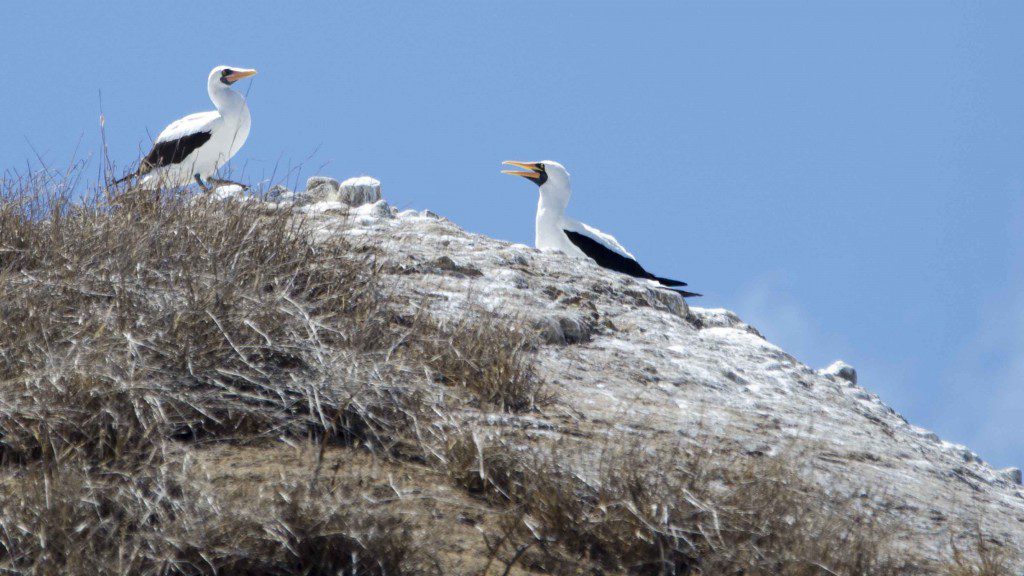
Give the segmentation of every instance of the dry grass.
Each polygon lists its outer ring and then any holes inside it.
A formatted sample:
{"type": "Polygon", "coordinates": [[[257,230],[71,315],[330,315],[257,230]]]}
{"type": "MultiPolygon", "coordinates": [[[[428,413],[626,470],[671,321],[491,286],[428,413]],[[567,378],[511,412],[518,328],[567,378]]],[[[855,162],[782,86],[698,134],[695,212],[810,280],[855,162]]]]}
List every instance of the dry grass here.
{"type": "Polygon", "coordinates": [[[536,371],[532,358],[536,346],[535,337],[521,327],[485,314],[473,317],[454,326],[439,326],[420,331],[411,348],[415,360],[427,367],[439,383],[469,390],[483,405],[495,406],[502,410],[517,412],[528,410],[551,401],[551,397],[546,391],[544,381],[536,371]]]}
{"type": "Polygon", "coordinates": [[[793,461],[781,459],[736,460],[702,451],[646,453],[636,449],[611,449],[592,466],[580,461],[571,447],[556,445],[542,455],[501,444],[486,445],[478,439],[464,438],[453,444],[448,453],[451,478],[469,491],[508,505],[508,522],[499,542],[493,543],[493,556],[505,567],[513,560],[542,573],[576,574],[590,571],[648,575],[742,574],[749,575],[802,575],[843,574],[899,575],[920,572],[923,561],[896,550],[891,521],[879,518],[840,499],[826,497],[795,470],[793,461]]]}
{"type": "Polygon", "coordinates": [[[254,490],[243,485],[236,490],[217,489],[197,477],[186,461],[168,458],[158,465],[140,470],[106,469],[103,474],[68,466],[48,470],[34,465],[8,483],[0,495],[0,569],[41,574],[365,574],[369,575],[440,574],[430,554],[415,542],[412,525],[401,517],[361,500],[358,492],[345,485],[281,479],[254,490]]]}
{"type": "Polygon", "coordinates": [[[236,573],[255,574],[419,574],[427,564],[408,536],[404,520],[337,504],[337,496],[303,482],[272,487],[254,499],[232,501],[203,489],[167,458],[169,446],[288,437],[391,446],[419,399],[409,385],[383,377],[373,362],[353,362],[382,345],[389,316],[376,284],[373,260],[342,242],[315,244],[303,220],[285,210],[265,211],[256,203],[222,202],[161,192],[101,191],[72,203],[71,188],[40,176],[4,184],[0,198],[0,464],[19,472],[0,489],[0,569],[44,574],[81,573],[154,574],[236,573]]]}
{"type": "Polygon", "coordinates": [[[372,267],[338,246],[333,249],[313,244],[297,219],[285,211],[265,213],[252,204],[131,191],[113,199],[97,194],[81,204],[72,204],[67,193],[48,193],[29,181],[20,189],[6,191],[0,217],[0,349],[0,439],[3,460],[59,459],[76,452],[101,461],[132,453],[160,438],[228,437],[335,430],[334,425],[347,406],[343,391],[328,381],[331,351],[360,338],[360,318],[372,315],[382,304],[373,291],[372,267]]]}
{"type": "Polygon", "coordinates": [[[953,558],[944,569],[944,573],[949,576],[1014,576],[1020,573],[1013,568],[1024,565],[1024,554],[1020,551],[1012,552],[1002,545],[989,540],[980,531],[976,531],[972,545],[968,547],[958,546],[955,541],[951,543],[953,558]]]}

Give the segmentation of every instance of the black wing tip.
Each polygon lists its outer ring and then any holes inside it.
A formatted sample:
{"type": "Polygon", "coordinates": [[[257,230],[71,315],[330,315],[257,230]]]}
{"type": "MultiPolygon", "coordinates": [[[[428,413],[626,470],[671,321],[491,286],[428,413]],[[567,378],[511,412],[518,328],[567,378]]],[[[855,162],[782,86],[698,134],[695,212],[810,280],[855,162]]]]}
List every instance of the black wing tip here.
{"type": "Polygon", "coordinates": [[[651,278],[656,281],[662,285],[668,287],[687,286],[688,284],[686,282],[672,279],[657,277],[651,278]]]}
{"type": "Polygon", "coordinates": [[[587,256],[601,267],[642,279],[657,281],[661,286],[678,293],[685,297],[698,297],[703,295],[697,293],[676,289],[674,287],[687,286],[686,282],[670,279],[655,276],[647,271],[635,260],[613,251],[596,240],[586,235],[563,228],[563,234],[587,256]]]}
{"type": "Polygon", "coordinates": [[[124,183],[129,182],[143,175],[138,171],[134,171],[122,177],[114,180],[109,184],[116,186],[124,183]]]}

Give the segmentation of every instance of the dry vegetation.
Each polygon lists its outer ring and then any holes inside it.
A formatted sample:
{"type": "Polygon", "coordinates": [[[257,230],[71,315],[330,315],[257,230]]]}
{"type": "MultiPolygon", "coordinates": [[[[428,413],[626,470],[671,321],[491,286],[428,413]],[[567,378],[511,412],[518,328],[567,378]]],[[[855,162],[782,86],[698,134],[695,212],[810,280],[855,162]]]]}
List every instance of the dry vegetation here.
{"type": "Polygon", "coordinates": [[[334,423],[345,402],[323,378],[329,350],[348,339],[347,324],[375,304],[367,266],[312,245],[286,215],[266,216],[245,205],[216,206],[163,194],[128,193],[109,203],[98,197],[78,206],[70,203],[67,195],[46,195],[32,189],[5,199],[0,216],[0,340],[5,342],[0,358],[5,407],[0,422],[4,443],[0,455],[4,461],[56,460],[71,452],[97,460],[116,459],[141,451],[159,439],[299,432],[310,427],[335,432],[334,423]]]}
{"type": "Polygon", "coordinates": [[[454,327],[440,326],[421,335],[414,350],[415,357],[429,368],[440,383],[470,389],[482,403],[511,411],[532,410],[536,405],[549,403],[552,399],[545,389],[543,380],[536,372],[530,358],[535,346],[534,339],[522,330],[490,316],[482,315],[466,320],[454,327]]]}
{"type": "Polygon", "coordinates": [[[544,573],[578,573],[581,568],[597,573],[797,575],[844,574],[894,575],[916,573],[923,560],[893,548],[894,524],[853,506],[847,498],[826,497],[794,471],[791,458],[767,459],[733,458],[699,449],[646,452],[634,447],[609,448],[591,465],[581,461],[571,446],[556,444],[544,452],[524,452],[505,442],[483,447],[481,440],[466,438],[454,443],[449,452],[454,481],[473,493],[511,505],[502,540],[494,545],[495,558],[513,558],[544,573]]]}
{"type": "MultiPolygon", "coordinates": [[[[460,425],[456,413],[527,412],[554,400],[533,363],[535,339],[514,322],[478,316],[453,326],[407,310],[381,288],[373,251],[340,240],[313,242],[307,222],[286,210],[265,210],[256,202],[218,202],[160,192],[106,189],[72,203],[71,184],[42,175],[5,182],[0,189],[0,572],[47,574],[439,574],[443,573],[664,574],[904,574],[916,560],[893,549],[891,522],[819,490],[783,459],[734,459],[695,448],[648,454],[624,442],[589,461],[566,440],[543,444],[490,438],[460,425]],[[292,473],[260,473],[216,483],[194,462],[213,447],[237,449],[273,445],[314,452],[318,456],[292,473]],[[439,512],[443,501],[403,497],[396,474],[417,485],[416,476],[446,478],[481,539],[460,545],[466,562],[447,563],[457,520],[439,512]],[[399,465],[385,474],[363,475],[355,453],[399,465]],[[331,449],[354,455],[326,471],[324,454],[331,449]]],[[[979,537],[979,550],[957,552],[947,574],[988,576],[1010,565],[979,537]]]]}
{"type": "Polygon", "coordinates": [[[142,467],[77,468],[69,463],[54,468],[31,467],[9,484],[0,500],[3,507],[0,555],[5,571],[47,574],[436,574],[440,573],[430,554],[411,538],[413,527],[405,518],[365,502],[352,506],[355,491],[343,485],[326,487],[305,482],[277,481],[258,492],[217,489],[193,478],[188,464],[172,458],[142,467]]]}
{"type": "Polygon", "coordinates": [[[943,568],[943,572],[949,576],[999,576],[1020,574],[1019,570],[1024,558],[1024,554],[1012,552],[1002,545],[988,540],[981,532],[976,530],[974,540],[969,546],[965,547],[952,542],[951,546],[953,553],[952,561],[943,568]],[[1019,571],[1013,570],[1015,565],[1019,571]]]}

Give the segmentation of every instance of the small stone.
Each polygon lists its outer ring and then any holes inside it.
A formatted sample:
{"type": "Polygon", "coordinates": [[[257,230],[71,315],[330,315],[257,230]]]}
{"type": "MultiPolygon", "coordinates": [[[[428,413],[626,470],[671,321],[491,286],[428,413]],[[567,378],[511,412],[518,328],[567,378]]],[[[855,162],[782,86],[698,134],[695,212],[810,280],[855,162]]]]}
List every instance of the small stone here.
{"type": "Polygon", "coordinates": [[[529,266],[530,262],[528,256],[519,248],[523,245],[515,245],[503,251],[500,256],[503,265],[529,266]]]}
{"type": "Polygon", "coordinates": [[[909,426],[912,433],[925,440],[935,443],[940,443],[941,441],[940,437],[935,432],[928,430],[915,426],[909,426]]]}
{"type": "Polygon", "coordinates": [[[558,321],[565,344],[574,344],[589,341],[592,331],[591,325],[577,317],[563,316],[558,321]]]}
{"type": "Polygon", "coordinates": [[[495,279],[510,285],[515,288],[520,289],[525,289],[529,288],[529,283],[524,274],[514,269],[502,268],[493,272],[495,279]]]}
{"type": "Polygon", "coordinates": [[[228,184],[223,184],[211,190],[209,196],[211,199],[223,201],[243,201],[247,199],[245,192],[245,187],[239,184],[230,183],[228,184]]]}
{"type": "Polygon", "coordinates": [[[714,328],[734,328],[746,332],[764,340],[766,339],[756,328],[743,322],[735,313],[725,309],[719,308],[708,309],[704,308],[695,307],[690,309],[690,313],[687,318],[690,323],[699,329],[714,328]]]}
{"type": "Polygon", "coordinates": [[[977,453],[973,452],[965,446],[957,444],[952,444],[951,447],[954,452],[966,463],[977,462],[981,462],[981,460],[977,453]]]}
{"type": "Polygon", "coordinates": [[[382,190],[380,181],[368,176],[359,176],[361,177],[350,178],[341,183],[338,191],[341,201],[353,206],[359,206],[379,202],[382,198],[382,190]]]}
{"type": "Polygon", "coordinates": [[[543,343],[564,345],[566,342],[562,327],[558,319],[547,316],[537,318],[534,322],[534,327],[543,343]]]}
{"type": "Polygon", "coordinates": [[[1021,485],[1024,480],[1021,469],[1014,467],[1007,467],[1009,468],[1004,468],[998,471],[999,476],[1003,479],[1017,485],[1021,485]]]}
{"type": "Polygon", "coordinates": [[[857,373],[855,368],[841,360],[838,360],[826,368],[819,371],[819,374],[826,376],[831,376],[855,385],[857,384],[857,373]]]}
{"type": "Polygon", "coordinates": [[[352,214],[358,217],[375,218],[392,218],[392,213],[390,208],[386,201],[382,200],[379,200],[371,204],[365,204],[352,211],[352,214]]]}
{"type": "Polygon", "coordinates": [[[463,265],[457,263],[447,256],[442,256],[430,262],[425,268],[425,271],[440,274],[444,274],[467,277],[479,277],[483,275],[481,271],[473,266],[463,265]]]}
{"type": "Polygon", "coordinates": [[[296,195],[293,192],[283,185],[273,185],[267,192],[266,196],[268,201],[275,202],[292,201],[296,195]]]}
{"type": "Polygon", "coordinates": [[[658,305],[679,317],[686,318],[689,314],[689,307],[683,296],[676,291],[652,288],[649,292],[657,306],[658,305]]]}
{"type": "Polygon", "coordinates": [[[308,179],[307,182],[305,194],[308,198],[310,202],[335,201],[339,201],[339,185],[338,181],[332,178],[319,176],[315,176],[308,179]]]}
{"type": "Polygon", "coordinates": [[[740,327],[744,324],[739,317],[733,312],[725,309],[717,308],[713,309],[697,308],[691,308],[692,314],[699,319],[702,325],[707,328],[731,328],[740,327]]]}

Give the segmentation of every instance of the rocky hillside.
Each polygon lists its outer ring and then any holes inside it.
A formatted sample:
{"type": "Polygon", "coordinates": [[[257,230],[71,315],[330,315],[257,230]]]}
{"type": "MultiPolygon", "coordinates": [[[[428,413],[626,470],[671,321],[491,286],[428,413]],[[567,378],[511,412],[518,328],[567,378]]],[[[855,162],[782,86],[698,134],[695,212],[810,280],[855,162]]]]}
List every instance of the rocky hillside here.
{"type": "Polygon", "coordinates": [[[496,315],[525,322],[542,336],[538,370],[557,392],[558,402],[551,408],[521,416],[481,417],[479,426],[528,430],[540,436],[565,435],[595,439],[588,447],[599,456],[602,435],[612,428],[645,445],[714,441],[748,455],[796,454],[826,488],[863,499],[895,516],[909,545],[939,557],[948,551],[950,540],[980,533],[1009,548],[1024,549],[1024,493],[1019,469],[994,470],[968,448],[947,442],[906,420],[858,382],[855,369],[840,361],[818,371],[801,363],[728,310],[691,307],[677,295],[585,262],[468,232],[431,211],[399,211],[375,195],[352,198],[344,189],[334,198],[335,181],[313,179],[310,184],[314,203],[300,209],[314,216],[320,236],[344,235],[380,249],[388,290],[417,299],[432,316],[455,319],[472,312],[496,315]],[[365,203],[349,211],[348,203],[365,203]]]}
{"type": "Polygon", "coordinates": [[[115,574],[950,574],[1013,574],[1024,568],[1024,491],[1019,470],[994,470],[970,451],[907,422],[859,383],[854,369],[840,362],[819,371],[805,366],[727,310],[690,307],[676,294],[580,261],[471,233],[430,211],[398,210],[381,198],[379,182],[366,177],[343,182],[314,177],[301,193],[275,187],[259,199],[228,188],[195,198],[107,189],[78,208],[43,182],[26,182],[0,195],[0,373],[0,570],[14,573],[115,574]]]}

